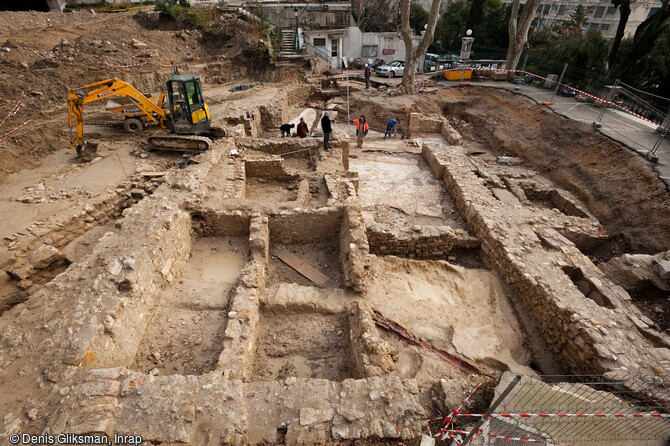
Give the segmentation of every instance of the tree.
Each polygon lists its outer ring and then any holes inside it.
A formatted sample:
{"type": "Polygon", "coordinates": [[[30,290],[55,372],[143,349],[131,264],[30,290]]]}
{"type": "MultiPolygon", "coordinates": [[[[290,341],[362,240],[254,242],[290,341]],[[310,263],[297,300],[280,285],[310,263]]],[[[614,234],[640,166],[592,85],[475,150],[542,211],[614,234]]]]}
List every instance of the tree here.
{"type": "Polygon", "coordinates": [[[466,29],[466,24],[468,13],[468,5],[463,1],[454,1],[449,3],[439,19],[436,29],[436,33],[437,39],[442,47],[449,51],[457,51],[460,47],[460,38],[466,29]]]}
{"type": "Polygon", "coordinates": [[[414,82],[416,68],[419,61],[432,43],[435,30],[439,15],[439,9],[441,4],[441,0],[432,0],[431,8],[429,13],[429,17],[425,33],[419,44],[415,47],[413,39],[414,34],[410,26],[410,0],[400,0],[401,26],[401,33],[405,47],[405,63],[403,80],[402,84],[408,91],[412,91],[414,82]]]}
{"type": "Polygon", "coordinates": [[[415,34],[419,34],[424,30],[424,26],[428,23],[429,13],[419,3],[413,2],[410,6],[410,25],[415,34]]]}
{"type": "Polygon", "coordinates": [[[588,16],[587,16],[585,7],[580,4],[575,8],[575,11],[570,15],[571,19],[569,23],[571,26],[576,27],[580,32],[588,20],[588,16]]]}
{"type": "Polygon", "coordinates": [[[612,4],[616,7],[618,7],[620,16],[615,36],[612,43],[608,58],[608,64],[610,72],[615,65],[619,48],[624,35],[625,30],[631,11],[631,4],[632,0],[612,0],[612,4]]]}
{"type": "Polygon", "coordinates": [[[528,41],[528,32],[539,0],[528,0],[524,6],[521,19],[519,22],[520,0],[513,0],[511,14],[508,24],[509,43],[506,61],[506,68],[510,70],[516,69],[521,55],[528,41]]]}

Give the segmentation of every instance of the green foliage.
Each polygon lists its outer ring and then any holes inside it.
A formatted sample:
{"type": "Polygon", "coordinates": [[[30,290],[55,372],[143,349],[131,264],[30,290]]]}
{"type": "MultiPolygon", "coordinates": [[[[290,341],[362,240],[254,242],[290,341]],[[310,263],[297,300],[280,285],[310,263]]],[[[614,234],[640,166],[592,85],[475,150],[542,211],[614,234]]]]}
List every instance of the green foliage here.
{"type": "MultiPolygon", "coordinates": [[[[502,48],[508,46],[508,35],[507,26],[511,13],[511,5],[505,4],[500,0],[485,0],[482,4],[480,14],[476,14],[480,22],[472,28],[475,39],[475,44],[484,46],[502,48]]],[[[458,0],[448,4],[438,23],[435,34],[436,40],[443,49],[452,52],[459,52],[461,45],[461,37],[465,35],[468,21],[471,17],[470,8],[478,6],[474,3],[469,3],[463,0],[458,0]]]]}
{"type": "Polygon", "coordinates": [[[588,22],[588,18],[585,7],[580,4],[575,8],[575,11],[571,15],[571,19],[570,23],[575,26],[578,26],[580,30],[588,22]]]}
{"type": "Polygon", "coordinates": [[[264,25],[270,22],[270,15],[269,11],[260,1],[256,0],[254,13],[257,15],[264,25]]]}
{"type": "Polygon", "coordinates": [[[422,7],[419,3],[411,3],[410,8],[410,17],[409,21],[410,25],[416,35],[420,35],[423,31],[425,26],[428,22],[429,16],[429,12],[422,7]]]}
{"type": "Polygon", "coordinates": [[[168,17],[172,19],[176,19],[177,15],[175,8],[175,0],[156,0],[155,11],[158,11],[162,17],[168,17]]]}
{"type": "Polygon", "coordinates": [[[435,33],[435,38],[439,43],[441,47],[449,51],[458,51],[461,45],[460,38],[465,32],[465,28],[470,6],[464,0],[458,0],[448,4],[445,10],[438,21],[435,33]]]}

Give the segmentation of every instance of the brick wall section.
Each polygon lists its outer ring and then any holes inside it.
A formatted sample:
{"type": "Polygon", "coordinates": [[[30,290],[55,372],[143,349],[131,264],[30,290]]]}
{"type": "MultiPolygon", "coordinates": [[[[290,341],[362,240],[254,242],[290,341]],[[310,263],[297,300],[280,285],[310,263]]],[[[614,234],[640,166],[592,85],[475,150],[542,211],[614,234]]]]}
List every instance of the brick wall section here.
{"type": "Polygon", "coordinates": [[[384,225],[374,224],[367,227],[367,236],[371,253],[378,255],[393,255],[412,258],[433,259],[443,258],[448,253],[454,249],[476,249],[480,246],[477,238],[470,236],[466,231],[445,226],[420,226],[420,230],[409,232],[398,229],[392,230],[384,225]]]}
{"type": "MultiPolygon", "coordinates": [[[[560,250],[548,251],[542,246],[526,216],[519,210],[494,199],[482,179],[477,177],[464,149],[456,146],[424,144],[423,151],[434,173],[438,176],[442,171],[445,184],[458,209],[465,218],[471,232],[480,238],[484,261],[506,280],[534,318],[546,341],[563,363],[574,372],[615,374],[619,371],[658,373],[670,365],[670,356],[667,349],[656,349],[637,331],[633,322],[621,311],[602,307],[584,296],[561,269],[566,257],[560,250]]],[[[582,255],[579,261],[592,264],[588,258],[582,255]]]]}

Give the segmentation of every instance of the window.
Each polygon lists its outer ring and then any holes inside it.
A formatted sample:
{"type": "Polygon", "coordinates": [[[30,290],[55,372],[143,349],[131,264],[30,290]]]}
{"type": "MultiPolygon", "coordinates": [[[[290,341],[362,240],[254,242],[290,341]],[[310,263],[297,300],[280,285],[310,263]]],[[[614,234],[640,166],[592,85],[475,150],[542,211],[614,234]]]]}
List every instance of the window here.
{"type": "Polygon", "coordinates": [[[551,8],[551,5],[545,5],[544,8],[543,14],[548,14],[551,8]]]}
{"type": "Polygon", "coordinates": [[[551,9],[551,12],[557,11],[558,9],[558,5],[552,5],[550,11],[551,9]]]}
{"type": "Polygon", "coordinates": [[[599,6],[595,8],[594,16],[592,17],[597,18],[602,18],[603,16],[605,11],[605,7],[603,6],[599,6]]]}
{"type": "Polygon", "coordinates": [[[539,14],[541,14],[544,6],[541,3],[537,8],[536,12],[539,14]]]}
{"type": "Polygon", "coordinates": [[[331,56],[333,57],[337,57],[338,55],[338,39],[332,39],[331,42],[331,56]]]}
{"type": "Polygon", "coordinates": [[[565,5],[561,5],[559,8],[557,15],[559,16],[563,16],[565,13],[567,9],[567,6],[565,5]]]}
{"type": "Polygon", "coordinates": [[[608,7],[606,11],[606,14],[609,15],[615,15],[616,13],[617,8],[615,7],[608,7]]]}
{"type": "Polygon", "coordinates": [[[589,23],[588,22],[584,23],[584,24],[582,29],[585,30],[589,29],[589,23]]]}
{"type": "Polygon", "coordinates": [[[608,31],[610,27],[610,24],[601,24],[599,29],[602,31],[608,31]]]}
{"type": "Polygon", "coordinates": [[[377,57],[378,53],[378,47],[375,45],[364,45],[362,48],[362,57],[377,57]]]}
{"type": "Polygon", "coordinates": [[[591,30],[597,30],[599,28],[599,24],[597,23],[589,23],[588,29],[591,30]]]}
{"type": "Polygon", "coordinates": [[[324,38],[314,38],[313,41],[313,45],[316,47],[325,47],[326,45],[326,39],[324,38]]]}

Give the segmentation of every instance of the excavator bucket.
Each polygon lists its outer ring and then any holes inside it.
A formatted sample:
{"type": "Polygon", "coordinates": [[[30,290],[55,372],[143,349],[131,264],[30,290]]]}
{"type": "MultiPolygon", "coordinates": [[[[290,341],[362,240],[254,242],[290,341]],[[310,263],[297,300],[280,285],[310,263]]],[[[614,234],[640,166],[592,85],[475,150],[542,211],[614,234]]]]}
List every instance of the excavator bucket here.
{"type": "Polygon", "coordinates": [[[87,141],[77,146],[77,153],[80,158],[84,161],[90,161],[95,158],[99,144],[95,142],[87,141]]]}

